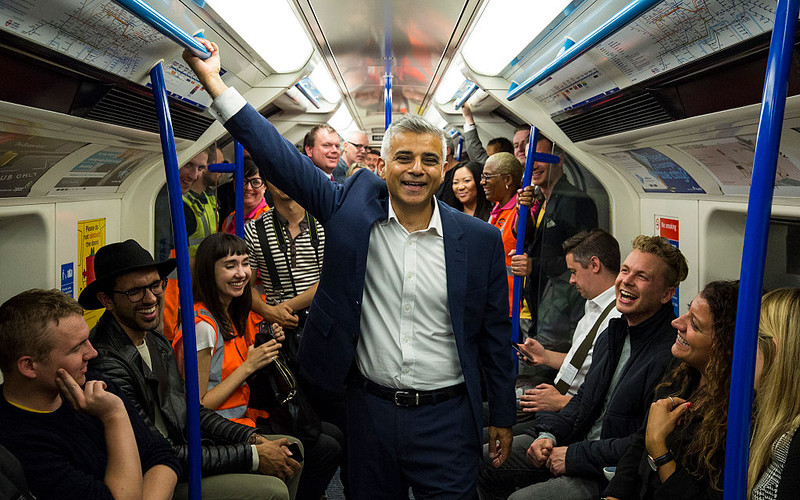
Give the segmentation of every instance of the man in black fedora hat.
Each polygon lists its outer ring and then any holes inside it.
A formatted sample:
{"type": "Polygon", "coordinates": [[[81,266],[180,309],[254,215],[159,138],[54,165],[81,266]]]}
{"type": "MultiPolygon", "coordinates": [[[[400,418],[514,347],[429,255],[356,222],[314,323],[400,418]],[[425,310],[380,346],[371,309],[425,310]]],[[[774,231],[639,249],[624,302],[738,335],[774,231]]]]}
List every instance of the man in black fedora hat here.
{"type": "MultiPolygon", "coordinates": [[[[136,401],[146,422],[171,442],[179,458],[185,465],[188,453],[184,386],[171,345],[160,331],[167,276],[176,266],[174,258],[158,262],[134,240],[106,245],[95,256],[95,281],[85,288],[78,300],[86,309],[107,309],[89,337],[99,354],[90,364],[91,368],[114,380],[130,398],[136,401]]],[[[300,474],[300,464],[291,458],[286,446],[290,443],[286,437],[265,437],[255,433],[255,429],[232,422],[201,406],[202,460],[202,486],[204,498],[294,498],[300,474]]],[[[178,483],[175,498],[185,497],[188,490],[186,483],[178,483]]]]}

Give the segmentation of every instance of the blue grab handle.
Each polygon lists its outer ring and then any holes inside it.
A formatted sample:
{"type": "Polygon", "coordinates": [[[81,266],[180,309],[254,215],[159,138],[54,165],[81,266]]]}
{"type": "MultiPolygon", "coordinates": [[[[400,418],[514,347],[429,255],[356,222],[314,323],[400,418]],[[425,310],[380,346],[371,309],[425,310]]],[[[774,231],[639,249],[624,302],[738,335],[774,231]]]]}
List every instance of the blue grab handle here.
{"type": "Polygon", "coordinates": [[[463,96],[454,103],[455,109],[458,110],[462,107],[477,90],[479,86],[472,81],[470,87],[466,91],[463,96]]]}
{"type": "Polygon", "coordinates": [[[142,0],[114,0],[119,4],[144,21],[165,36],[176,42],[182,47],[189,50],[196,56],[201,59],[207,59],[212,55],[205,47],[186,32],[142,0]]]}
{"type": "Polygon", "coordinates": [[[514,100],[534,86],[596,46],[625,26],[664,0],[634,0],[603,24],[591,32],[578,42],[570,46],[566,51],[521,84],[512,83],[506,97],[509,101],[514,100]]]}
{"type": "Polygon", "coordinates": [[[188,456],[189,499],[199,500],[201,496],[201,452],[199,387],[197,370],[196,343],[191,277],[188,247],[185,243],[188,239],[183,213],[184,208],[183,204],[175,144],[162,67],[160,61],[150,71],[150,75],[158,120],[168,190],[177,264],[184,352],[188,440],[189,451],[188,456]]]}

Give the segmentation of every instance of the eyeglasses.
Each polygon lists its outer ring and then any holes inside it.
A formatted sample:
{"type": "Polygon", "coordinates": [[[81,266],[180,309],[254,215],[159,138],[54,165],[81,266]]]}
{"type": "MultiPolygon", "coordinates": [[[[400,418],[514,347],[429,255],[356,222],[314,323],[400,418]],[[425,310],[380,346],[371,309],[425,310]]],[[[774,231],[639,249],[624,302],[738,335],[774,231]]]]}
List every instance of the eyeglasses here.
{"type": "Polygon", "coordinates": [[[354,143],[350,141],[345,141],[355,147],[358,150],[367,150],[369,147],[369,145],[364,145],[356,143],[354,143]]]}
{"type": "Polygon", "coordinates": [[[167,285],[168,279],[165,278],[143,287],[138,287],[125,291],[111,290],[115,293],[126,295],[129,300],[134,303],[137,303],[143,300],[145,296],[146,290],[150,290],[151,293],[156,296],[163,294],[167,285]]]}
{"type": "Polygon", "coordinates": [[[255,177],[253,178],[244,180],[244,184],[245,188],[248,184],[254,189],[258,189],[261,188],[265,184],[264,180],[259,177],[255,177]]]}
{"type": "Polygon", "coordinates": [[[482,181],[487,181],[491,179],[506,174],[501,173],[497,173],[495,174],[481,174],[480,178],[481,178],[482,181]]]}

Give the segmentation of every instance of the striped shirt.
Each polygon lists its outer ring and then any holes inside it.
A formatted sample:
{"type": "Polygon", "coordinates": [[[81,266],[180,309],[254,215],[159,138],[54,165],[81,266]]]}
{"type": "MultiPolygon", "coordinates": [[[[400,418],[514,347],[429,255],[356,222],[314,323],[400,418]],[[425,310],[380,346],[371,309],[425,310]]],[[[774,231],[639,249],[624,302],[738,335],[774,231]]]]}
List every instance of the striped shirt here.
{"type": "Polygon", "coordinates": [[[273,305],[292,298],[306,290],[320,279],[324,247],[324,231],[322,225],[311,219],[316,225],[319,241],[318,250],[313,249],[307,218],[300,222],[300,234],[293,240],[288,232],[288,221],[273,208],[245,225],[245,236],[252,267],[258,268],[268,303],[273,305]],[[280,289],[276,289],[272,281],[255,225],[259,220],[264,221],[271,254],[280,283],[280,289]],[[285,253],[279,246],[276,234],[276,222],[279,230],[283,232],[285,244],[285,253]]]}

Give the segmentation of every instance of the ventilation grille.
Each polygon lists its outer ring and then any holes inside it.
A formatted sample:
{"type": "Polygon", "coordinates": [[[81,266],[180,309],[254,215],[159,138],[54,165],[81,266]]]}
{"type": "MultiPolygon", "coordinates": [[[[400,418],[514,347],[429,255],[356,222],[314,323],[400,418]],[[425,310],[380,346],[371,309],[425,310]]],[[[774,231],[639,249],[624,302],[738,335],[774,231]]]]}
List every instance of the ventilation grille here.
{"type": "MultiPolygon", "coordinates": [[[[86,114],[85,118],[111,124],[138,129],[149,132],[158,133],[158,122],[153,97],[132,92],[115,86],[86,114]]],[[[174,136],[181,139],[197,140],[213,122],[212,118],[205,116],[199,111],[189,110],[177,104],[169,97],[169,104],[174,136]]]]}
{"type": "Polygon", "coordinates": [[[675,120],[663,106],[650,94],[645,92],[619,102],[606,104],[599,108],[576,116],[571,116],[560,121],[557,117],[553,117],[558,125],[573,142],[578,142],[668,122],[675,120]]]}

